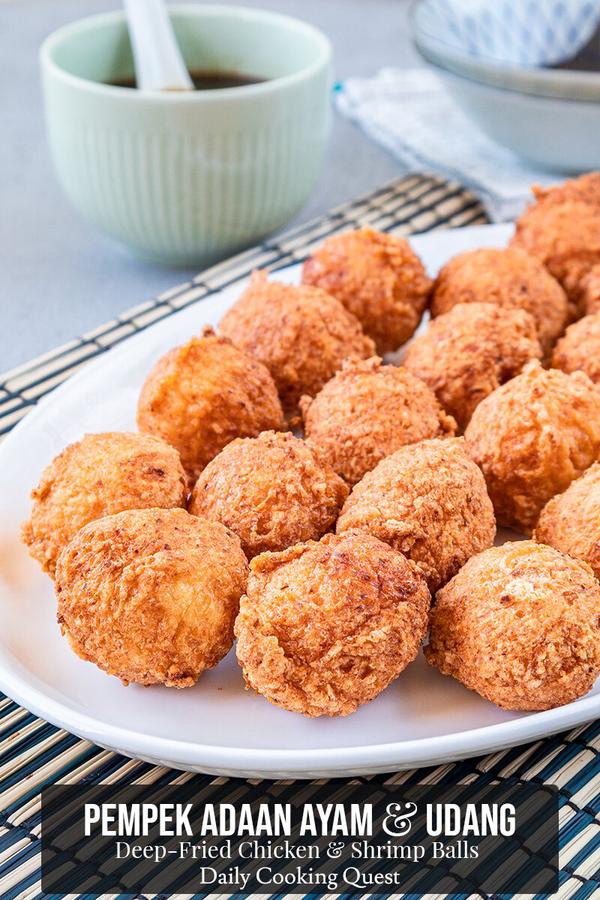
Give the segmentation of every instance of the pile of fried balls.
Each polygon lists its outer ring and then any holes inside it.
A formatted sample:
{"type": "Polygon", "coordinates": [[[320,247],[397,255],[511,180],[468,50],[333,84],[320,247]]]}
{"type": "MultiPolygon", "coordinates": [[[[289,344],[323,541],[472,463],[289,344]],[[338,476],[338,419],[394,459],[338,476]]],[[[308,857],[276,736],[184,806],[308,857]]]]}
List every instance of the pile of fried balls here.
{"type": "Polygon", "coordinates": [[[22,536],[32,555],[55,581],[59,625],[75,653],[125,682],[187,688],[228,653],[234,643],[246,685],[279,707],[309,716],[345,716],[381,693],[423,650],[429,664],[499,706],[511,710],[546,710],[572,701],[590,691],[600,671],[600,175],[592,173],[550,189],[534,189],[535,200],[518,221],[508,248],[467,251],[449,260],[433,282],[406,240],[367,227],[329,237],[304,264],[301,286],[283,284],[258,271],[215,330],[208,328],[156,361],[140,392],[136,433],[94,433],[67,447],[44,471],[22,536]],[[493,546],[498,525],[528,537],[493,546]],[[428,308],[431,319],[425,331],[408,343],[428,308]]]}

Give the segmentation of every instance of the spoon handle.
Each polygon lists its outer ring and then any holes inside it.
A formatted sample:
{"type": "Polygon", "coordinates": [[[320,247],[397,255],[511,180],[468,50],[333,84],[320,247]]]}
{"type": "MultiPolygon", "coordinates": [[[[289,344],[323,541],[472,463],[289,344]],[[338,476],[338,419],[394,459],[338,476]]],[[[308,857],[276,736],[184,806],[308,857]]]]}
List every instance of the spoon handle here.
{"type": "Polygon", "coordinates": [[[137,85],[139,89],[155,91],[166,90],[193,90],[194,86],[180,52],[164,0],[124,0],[125,9],[134,59],[137,85]]]}

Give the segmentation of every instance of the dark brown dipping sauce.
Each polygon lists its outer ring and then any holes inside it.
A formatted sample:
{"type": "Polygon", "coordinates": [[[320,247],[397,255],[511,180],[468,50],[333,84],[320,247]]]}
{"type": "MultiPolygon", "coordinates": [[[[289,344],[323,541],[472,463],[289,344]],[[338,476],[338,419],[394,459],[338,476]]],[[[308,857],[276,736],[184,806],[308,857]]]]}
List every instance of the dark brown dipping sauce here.
{"type": "MultiPolygon", "coordinates": [[[[267,79],[257,77],[236,72],[218,71],[203,71],[198,70],[189,72],[196,90],[211,90],[236,87],[262,83],[266,81],[267,79]]],[[[107,83],[114,86],[136,89],[137,85],[134,76],[130,78],[111,81],[107,83]]]]}

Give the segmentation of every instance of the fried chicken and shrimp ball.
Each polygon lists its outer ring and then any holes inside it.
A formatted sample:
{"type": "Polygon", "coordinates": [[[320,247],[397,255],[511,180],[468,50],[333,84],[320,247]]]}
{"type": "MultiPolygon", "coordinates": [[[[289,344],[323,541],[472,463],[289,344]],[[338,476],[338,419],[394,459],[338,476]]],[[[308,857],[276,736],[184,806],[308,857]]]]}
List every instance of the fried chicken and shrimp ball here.
{"type": "Polygon", "coordinates": [[[348,715],[383,691],[416,657],[427,629],[427,617],[431,598],[422,578],[402,555],[369,535],[351,534],[341,536],[327,535],[319,542],[301,543],[280,553],[264,553],[251,562],[247,593],[241,600],[239,616],[236,621],[237,653],[247,685],[276,705],[310,717],[348,715]]]}
{"type": "Polygon", "coordinates": [[[327,239],[303,265],[303,283],[319,286],[336,298],[359,319],[365,332],[375,341],[377,352],[381,355],[395,350],[412,336],[420,321],[429,297],[432,284],[420,260],[406,240],[367,228],[345,232],[327,239]]]}
{"type": "Polygon", "coordinates": [[[359,321],[336,300],[324,291],[307,285],[295,286],[268,280],[265,271],[254,272],[249,286],[234,306],[225,314],[220,324],[220,332],[267,367],[277,387],[285,413],[293,425],[298,415],[298,404],[302,395],[314,396],[340,367],[347,356],[368,357],[374,353],[374,343],[364,334],[359,321]]]}
{"type": "Polygon", "coordinates": [[[600,256],[599,252],[600,172],[591,172],[551,187],[533,186],[532,191],[535,201],[518,221],[516,235],[513,242],[531,246],[531,251],[543,258],[550,271],[555,270],[557,276],[564,284],[572,300],[576,316],[600,310],[600,256]],[[582,207],[589,207],[587,213],[582,207]]]}
{"type": "Polygon", "coordinates": [[[552,548],[529,541],[503,544],[473,557],[438,595],[430,616],[430,641],[424,652],[428,662],[500,707],[513,710],[545,710],[568,703],[588,693],[600,671],[600,585],[587,566],[552,548]]]}
{"type": "Polygon", "coordinates": [[[516,247],[503,249],[487,248],[466,251],[455,256],[440,270],[434,285],[431,313],[433,317],[444,314],[458,304],[471,303],[491,303],[504,310],[523,310],[533,317],[543,352],[547,353],[567,325],[569,316],[568,302],[564,291],[539,260],[516,247]]]}
{"type": "Polygon", "coordinates": [[[580,176],[550,187],[546,187],[534,184],[531,189],[537,202],[547,204],[559,204],[567,201],[580,201],[592,206],[600,208],[600,172],[590,172],[580,176]]]}
{"type": "Polygon", "coordinates": [[[314,400],[302,397],[301,406],[304,422],[305,436],[310,443],[319,447],[330,465],[350,484],[355,484],[382,459],[402,446],[428,438],[455,434],[456,426],[454,420],[444,412],[430,389],[420,380],[404,368],[383,364],[378,357],[363,361],[348,360],[335,377],[328,382],[314,400]]]}
{"type": "Polygon", "coordinates": [[[433,390],[444,409],[455,418],[461,430],[466,427],[477,405],[500,385],[517,375],[530,360],[541,358],[542,353],[536,332],[535,322],[530,314],[521,309],[502,309],[491,303],[462,303],[453,307],[446,313],[431,321],[425,333],[415,338],[408,347],[403,360],[403,366],[426,383],[433,390]]]}
{"type": "Polygon", "coordinates": [[[319,538],[334,526],[340,508],[347,496],[348,489],[345,483],[324,460],[320,452],[289,433],[264,432],[256,438],[239,439],[227,445],[203,471],[193,491],[190,508],[192,514],[221,522],[239,536],[246,556],[251,558],[262,552],[282,550],[298,542],[319,538]]]}
{"type": "Polygon", "coordinates": [[[32,492],[33,505],[30,518],[22,527],[22,537],[31,554],[53,578],[59,553],[81,527],[93,520],[129,509],[185,507],[188,493],[186,476],[177,451],[160,439],[135,433],[111,432],[85,435],[83,439],[66,447],[43,472],[39,485],[32,492]]]}
{"type": "Polygon", "coordinates": [[[600,581],[600,463],[595,463],[577,479],[571,483],[567,490],[551,499],[543,509],[538,520],[534,534],[534,540],[546,544],[585,562],[592,568],[596,576],[600,581]]]}
{"type": "Polygon", "coordinates": [[[369,533],[385,542],[414,562],[425,578],[432,594],[448,581],[471,556],[492,545],[496,530],[493,510],[481,472],[465,452],[463,439],[438,440],[434,439],[404,447],[382,461],[356,485],[342,509],[337,525],[337,534],[344,534],[355,529],[369,533]]]}
{"type": "Polygon", "coordinates": [[[180,688],[192,686],[204,671],[216,665],[232,647],[234,622],[247,579],[247,564],[238,538],[220,524],[192,516],[182,509],[126,511],[91,522],[78,532],[59,557],[56,574],[59,624],[76,654],[126,683],[159,684],[180,688]]]}
{"type": "Polygon", "coordinates": [[[510,243],[513,248],[520,247],[539,259],[563,287],[570,301],[570,319],[575,318],[585,312],[582,301],[582,286],[585,278],[593,267],[600,263],[600,208],[578,200],[566,200],[562,202],[542,202],[530,206],[517,221],[514,235],[510,243]]]}
{"type": "Polygon", "coordinates": [[[479,404],[465,432],[466,449],[483,471],[499,524],[530,534],[542,508],[550,498],[562,491],[600,456],[600,392],[583,372],[568,375],[558,370],[544,370],[538,362],[531,362],[518,376],[499,388],[479,404]]]}
{"type": "Polygon", "coordinates": [[[567,373],[582,371],[596,384],[600,384],[600,309],[597,313],[585,316],[570,326],[555,347],[552,359],[552,366],[567,373]]]}
{"type": "Polygon", "coordinates": [[[224,338],[217,336],[211,328],[205,328],[200,338],[194,338],[184,345],[171,350],[158,361],[144,383],[138,403],[137,422],[140,431],[159,436],[178,449],[184,466],[190,477],[195,480],[208,462],[227,444],[236,437],[257,436],[262,430],[283,428],[283,415],[276,388],[268,371],[262,364],[224,338]]]}

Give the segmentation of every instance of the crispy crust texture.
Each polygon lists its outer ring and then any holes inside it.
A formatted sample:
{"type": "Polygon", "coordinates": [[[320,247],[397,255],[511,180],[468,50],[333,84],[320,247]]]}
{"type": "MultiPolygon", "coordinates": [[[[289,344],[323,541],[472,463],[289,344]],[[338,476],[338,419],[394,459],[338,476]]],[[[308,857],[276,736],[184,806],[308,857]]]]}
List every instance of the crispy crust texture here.
{"type": "Polygon", "coordinates": [[[587,273],[582,279],[580,287],[580,301],[583,314],[590,315],[600,312],[600,263],[591,267],[587,273]]]}
{"type": "Polygon", "coordinates": [[[490,546],[493,542],[496,530],[493,510],[481,472],[465,452],[463,439],[425,441],[402,448],[382,461],[357,484],[342,509],[337,525],[337,534],[358,530],[369,533],[401,552],[415,563],[425,578],[432,593],[449,580],[472,555],[490,546]]]}
{"type": "Polygon", "coordinates": [[[220,332],[257,359],[269,369],[278,390],[284,410],[292,425],[298,419],[298,404],[303,393],[313,397],[341,366],[346,356],[368,357],[374,353],[374,344],[364,333],[358,320],[335,299],[324,291],[308,285],[294,286],[268,280],[265,271],[254,272],[249,286],[237,302],[224,316],[220,324],[220,332]]]}
{"type": "Polygon", "coordinates": [[[595,383],[600,383],[600,309],[597,313],[585,316],[570,326],[555,347],[552,359],[552,366],[567,373],[582,371],[595,383]]]}
{"type": "Polygon", "coordinates": [[[235,626],[237,654],[247,684],[277,706],[312,717],[348,715],[383,691],[416,656],[426,632],[430,595],[421,577],[403,556],[369,535],[350,534],[341,536],[327,535],[319,542],[306,542],[279,553],[266,553],[252,560],[247,593],[242,599],[235,626]]]}
{"type": "Polygon", "coordinates": [[[363,361],[349,360],[315,398],[303,397],[301,403],[306,437],[311,444],[319,447],[328,463],[350,484],[355,484],[384,458],[402,446],[429,438],[455,434],[456,426],[454,419],[446,414],[429,388],[405,368],[383,364],[378,357],[363,361]]]}
{"type": "Polygon", "coordinates": [[[583,314],[581,295],[583,279],[594,265],[600,263],[600,208],[578,200],[565,200],[561,202],[542,202],[530,206],[517,221],[514,235],[511,241],[511,247],[520,247],[539,259],[563,287],[569,299],[571,319],[583,314]]]}
{"type": "Polygon", "coordinates": [[[429,663],[497,705],[510,710],[545,710],[568,703],[587,693],[600,673],[600,586],[587,566],[551,548],[529,541],[506,544],[486,551],[471,559],[448,585],[438,593],[430,618],[430,642],[424,653],[429,663]]]}
{"type": "Polygon", "coordinates": [[[360,320],[366,334],[374,340],[379,355],[395,350],[411,337],[419,323],[428,300],[432,284],[420,260],[406,240],[367,227],[328,238],[303,266],[303,282],[322,288],[337,299],[360,320]]]}
{"type": "Polygon", "coordinates": [[[543,370],[539,363],[532,362],[524,369],[523,373],[498,389],[478,406],[465,432],[467,450],[483,471],[499,524],[530,534],[542,508],[550,498],[562,491],[600,456],[600,393],[587,376],[580,372],[569,375],[557,370],[543,370]]]}
{"type": "Polygon", "coordinates": [[[447,313],[431,321],[425,333],[415,338],[408,347],[402,364],[416,376],[420,378],[433,390],[444,409],[455,418],[461,430],[465,428],[478,404],[499,386],[517,375],[531,359],[541,359],[542,351],[537,337],[535,322],[530,314],[521,309],[502,309],[491,303],[463,303],[455,306],[447,313]]]}
{"type": "Polygon", "coordinates": [[[600,581],[600,463],[595,463],[568,487],[566,491],[550,500],[541,513],[534,534],[535,540],[553,547],[585,562],[592,568],[596,576],[600,581]]]}
{"type": "Polygon", "coordinates": [[[551,187],[545,187],[538,185],[533,185],[531,189],[537,202],[547,204],[560,204],[571,201],[579,201],[600,208],[600,172],[590,172],[576,178],[570,179],[551,187]]]}
{"type": "Polygon", "coordinates": [[[231,647],[239,598],[246,586],[247,566],[238,538],[220,524],[199,519],[180,509],[127,511],[85,525],[60,555],[56,573],[59,623],[75,654],[124,681],[147,685],[159,683],[178,688],[193,686],[203,671],[216,665],[231,647]]]}
{"type": "Polygon", "coordinates": [[[205,468],[195,486],[189,508],[192,514],[221,522],[240,537],[243,549],[249,559],[262,552],[282,550],[298,542],[317,539],[334,526],[340,508],[349,493],[345,483],[324,460],[320,452],[289,433],[263,432],[258,438],[234,440],[205,468]]]}
{"type": "Polygon", "coordinates": [[[562,288],[548,272],[540,261],[517,247],[504,249],[488,248],[466,251],[452,258],[440,271],[435,281],[431,311],[434,317],[444,314],[458,304],[471,303],[491,303],[503,310],[522,310],[530,314],[534,319],[543,351],[547,352],[566,327],[569,317],[568,301],[562,288]]]}
{"type": "Polygon", "coordinates": [[[228,339],[218,336],[207,326],[200,337],[170,351],[158,361],[143,385],[138,404],[137,423],[140,431],[160,436],[179,450],[184,467],[194,481],[208,462],[228,443],[237,437],[256,436],[263,430],[284,428],[283,415],[276,388],[268,371],[262,364],[232,344],[228,339]]]}
{"type": "Polygon", "coordinates": [[[22,526],[22,539],[44,570],[53,577],[58,555],[80,528],[93,520],[129,509],[185,507],[188,493],[187,480],[178,452],[159,438],[133,433],[113,433],[86,434],[83,439],[66,447],[44,471],[39,484],[31,493],[33,504],[30,519],[22,526]]]}

